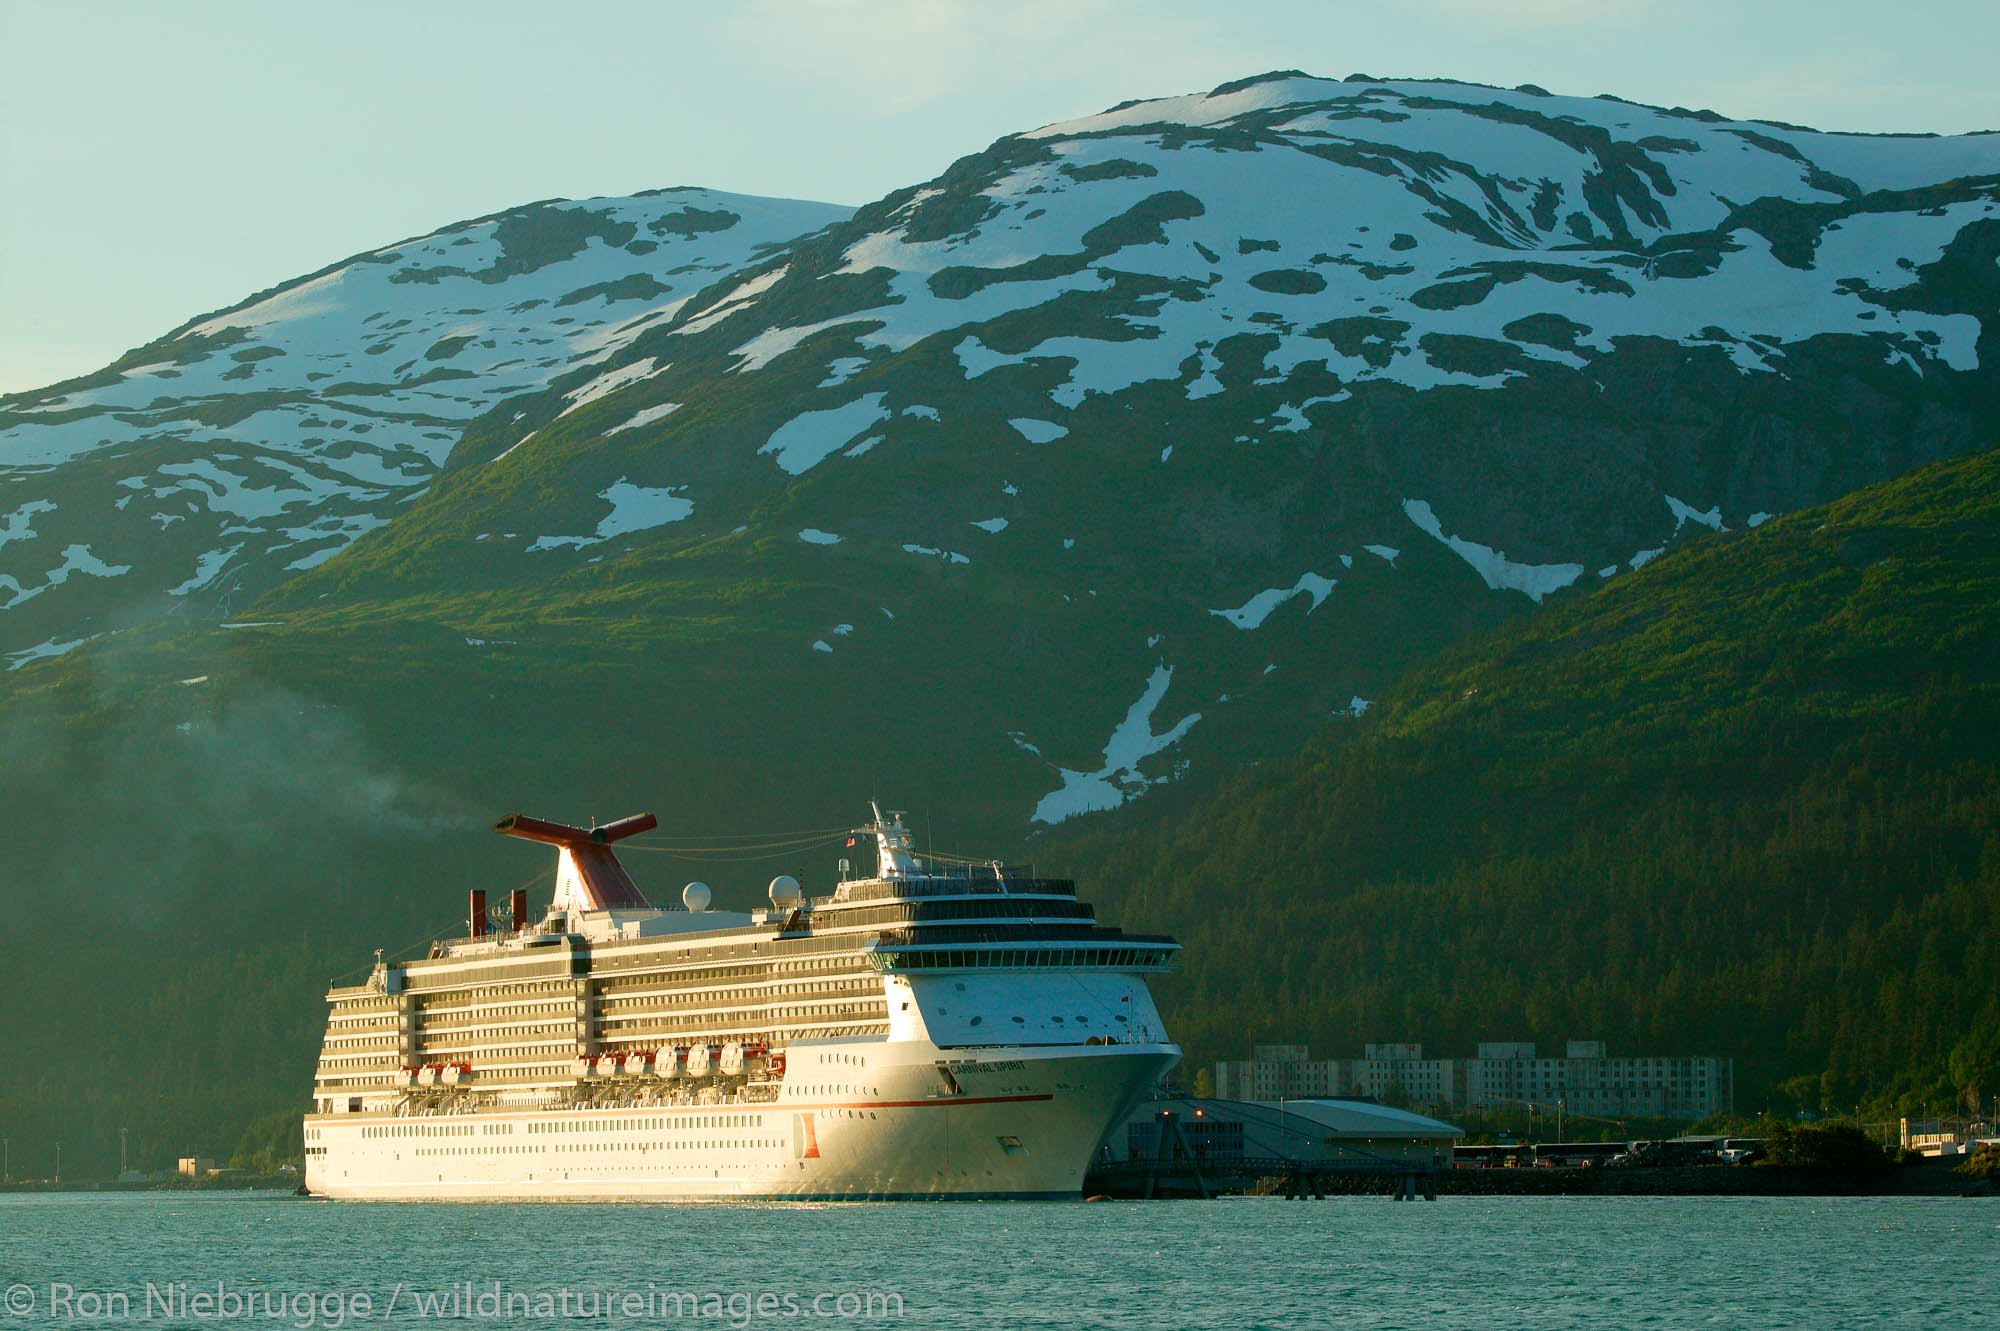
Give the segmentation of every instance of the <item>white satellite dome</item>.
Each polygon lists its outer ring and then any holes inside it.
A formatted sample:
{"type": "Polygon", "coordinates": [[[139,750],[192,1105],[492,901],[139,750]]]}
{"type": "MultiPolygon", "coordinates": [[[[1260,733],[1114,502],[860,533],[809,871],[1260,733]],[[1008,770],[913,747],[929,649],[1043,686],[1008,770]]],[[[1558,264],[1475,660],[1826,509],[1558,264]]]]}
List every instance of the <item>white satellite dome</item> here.
{"type": "Polygon", "coordinates": [[[771,880],[769,887],[769,896],[774,905],[781,909],[790,909],[798,907],[803,901],[803,892],[797,879],[789,875],[781,875],[771,880]]]}
{"type": "Polygon", "coordinates": [[[699,913],[708,909],[712,899],[711,889],[703,882],[695,881],[687,884],[682,891],[682,899],[687,911],[699,913]]]}

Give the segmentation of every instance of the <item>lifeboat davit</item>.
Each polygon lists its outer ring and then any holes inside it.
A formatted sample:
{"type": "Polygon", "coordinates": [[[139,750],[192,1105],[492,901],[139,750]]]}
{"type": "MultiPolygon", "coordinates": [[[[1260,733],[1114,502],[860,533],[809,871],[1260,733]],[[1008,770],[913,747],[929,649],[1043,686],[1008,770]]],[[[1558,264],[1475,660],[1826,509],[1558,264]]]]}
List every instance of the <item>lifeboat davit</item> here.
{"type": "Polygon", "coordinates": [[[614,1053],[606,1053],[600,1055],[596,1061],[596,1070],[599,1075],[607,1076],[614,1075],[619,1071],[620,1063],[620,1056],[614,1053]]]}
{"type": "Polygon", "coordinates": [[[642,1076],[650,1072],[654,1055],[641,1051],[635,1051],[628,1054],[623,1060],[623,1070],[627,1075],[642,1076]]]}
{"type": "Polygon", "coordinates": [[[416,1079],[418,1085],[426,1087],[433,1085],[437,1081],[438,1071],[436,1065],[426,1064],[418,1071],[416,1079]]]}
{"type": "Polygon", "coordinates": [[[573,1057],[571,1065],[571,1072],[573,1076],[580,1078],[588,1077],[592,1074],[594,1066],[593,1061],[587,1056],[580,1054],[573,1057]]]}

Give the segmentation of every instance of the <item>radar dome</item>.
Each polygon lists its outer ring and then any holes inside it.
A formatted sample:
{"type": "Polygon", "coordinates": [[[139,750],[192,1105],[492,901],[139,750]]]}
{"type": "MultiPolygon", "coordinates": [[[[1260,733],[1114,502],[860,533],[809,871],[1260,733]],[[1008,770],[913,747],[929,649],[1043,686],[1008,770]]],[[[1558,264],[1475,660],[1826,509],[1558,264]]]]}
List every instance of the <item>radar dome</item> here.
{"type": "Polygon", "coordinates": [[[683,890],[682,897],[684,905],[689,911],[699,913],[707,910],[713,897],[710,888],[704,883],[697,881],[688,883],[683,890]]]}
{"type": "Polygon", "coordinates": [[[781,875],[771,880],[769,887],[769,896],[775,907],[783,909],[794,909],[804,901],[801,887],[797,879],[789,875],[781,875]]]}

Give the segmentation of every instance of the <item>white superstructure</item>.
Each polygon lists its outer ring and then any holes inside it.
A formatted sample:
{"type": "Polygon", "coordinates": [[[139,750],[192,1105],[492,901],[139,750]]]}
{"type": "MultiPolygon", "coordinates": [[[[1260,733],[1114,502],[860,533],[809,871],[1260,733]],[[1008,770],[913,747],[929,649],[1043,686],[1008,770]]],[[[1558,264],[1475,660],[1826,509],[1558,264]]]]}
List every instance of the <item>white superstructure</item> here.
{"type": "Polygon", "coordinates": [[[308,1190],[330,1197],[507,1199],[640,1197],[735,1198],[1074,1197],[1101,1137],[1177,1061],[1143,977],[1165,969],[1177,943],[1100,926],[1068,881],[1030,877],[999,865],[924,865],[898,813],[875,820],[853,834],[875,839],[878,871],[808,902],[789,876],[772,881],[770,908],[739,914],[710,910],[708,888],[690,883],[680,910],[651,907],[612,854],[611,843],[654,827],[650,814],[587,830],[510,816],[497,829],[558,847],[556,896],[540,922],[527,922],[524,893],[515,892],[505,931],[486,930],[484,893],[474,893],[471,934],[408,962],[379,962],[365,985],[335,988],[305,1138],[308,1190]]]}

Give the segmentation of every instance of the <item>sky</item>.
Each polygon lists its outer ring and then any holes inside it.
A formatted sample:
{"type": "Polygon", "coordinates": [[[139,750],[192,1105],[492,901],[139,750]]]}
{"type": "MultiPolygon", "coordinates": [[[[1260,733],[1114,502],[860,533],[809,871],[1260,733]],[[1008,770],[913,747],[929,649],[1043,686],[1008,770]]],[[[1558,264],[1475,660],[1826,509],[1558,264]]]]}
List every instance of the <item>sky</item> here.
{"type": "Polygon", "coordinates": [[[1327,76],[1438,77],[1689,107],[1842,131],[1959,133],[2000,128],[2000,1],[1940,0],[1905,7],[1866,0],[1234,0],[730,0],[547,4],[499,0],[337,4],[0,0],[0,394],[89,372],[200,314],[347,256],[524,202],[683,185],[859,205],[934,174],[1005,134],[1094,112],[1126,99],[1177,94],[1280,68],[1327,76]]]}

